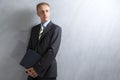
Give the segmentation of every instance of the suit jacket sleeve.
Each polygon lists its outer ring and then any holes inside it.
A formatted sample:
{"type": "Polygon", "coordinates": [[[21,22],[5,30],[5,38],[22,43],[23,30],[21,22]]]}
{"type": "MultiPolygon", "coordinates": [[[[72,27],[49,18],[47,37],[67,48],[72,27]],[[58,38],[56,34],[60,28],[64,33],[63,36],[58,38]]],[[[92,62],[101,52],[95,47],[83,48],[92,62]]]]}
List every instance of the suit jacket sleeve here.
{"type": "Polygon", "coordinates": [[[31,30],[30,38],[28,43],[27,50],[30,49],[32,49],[32,40],[33,28],[31,30]]]}
{"type": "Polygon", "coordinates": [[[50,44],[44,56],[42,58],[41,56],[40,62],[41,63],[35,66],[34,67],[37,72],[41,74],[38,76],[43,76],[45,72],[48,68],[52,62],[54,60],[59,48],[61,40],[61,31],[62,31],[60,27],[56,27],[56,28],[50,42],[50,44]],[[37,70],[37,69],[39,65],[39,70],[37,70]]]}
{"type": "Polygon", "coordinates": [[[33,33],[33,28],[32,28],[30,37],[28,45],[26,52],[26,53],[20,63],[23,67],[27,68],[32,67],[35,63],[36,65],[36,62],[40,59],[41,55],[38,54],[34,49],[33,44],[32,46],[32,41],[33,35],[32,37],[33,33]]]}
{"type": "Polygon", "coordinates": [[[36,44],[37,40],[38,40],[36,36],[38,33],[39,29],[39,25],[35,25],[37,26],[33,26],[31,30],[30,36],[27,48],[27,50],[30,49],[35,50],[36,46],[36,44]]]}

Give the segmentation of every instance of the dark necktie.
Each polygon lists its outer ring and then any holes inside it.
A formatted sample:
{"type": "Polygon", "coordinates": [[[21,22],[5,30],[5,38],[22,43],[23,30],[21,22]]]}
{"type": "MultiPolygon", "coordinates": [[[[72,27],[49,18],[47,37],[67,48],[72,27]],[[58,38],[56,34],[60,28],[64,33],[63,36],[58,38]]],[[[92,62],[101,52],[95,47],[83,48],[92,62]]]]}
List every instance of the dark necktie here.
{"type": "Polygon", "coordinates": [[[39,41],[41,37],[44,29],[43,25],[41,23],[39,35],[39,41]]]}

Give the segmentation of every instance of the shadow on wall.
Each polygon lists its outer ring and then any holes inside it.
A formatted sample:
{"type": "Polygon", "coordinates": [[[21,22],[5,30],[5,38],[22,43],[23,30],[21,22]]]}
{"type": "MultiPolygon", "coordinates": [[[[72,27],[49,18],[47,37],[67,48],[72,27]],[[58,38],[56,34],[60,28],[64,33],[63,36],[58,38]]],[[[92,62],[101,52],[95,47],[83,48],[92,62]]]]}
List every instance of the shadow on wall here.
{"type": "Polygon", "coordinates": [[[21,10],[23,11],[18,11],[14,14],[12,16],[12,23],[11,27],[13,31],[14,29],[16,33],[14,41],[15,40],[16,40],[17,37],[17,42],[15,47],[14,48],[12,54],[11,52],[11,57],[17,61],[19,63],[21,59],[25,53],[25,52],[28,42],[30,34],[31,27],[34,25],[32,25],[34,21],[34,17],[35,18],[33,14],[34,14],[32,11],[28,10],[21,10]]]}
{"type": "Polygon", "coordinates": [[[1,28],[4,30],[0,33],[4,33],[9,32],[12,36],[10,37],[8,33],[9,41],[11,42],[7,42],[10,44],[5,43],[6,47],[5,48],[10,50],[11,51],[6,51],[7,57],[4,58],[4,64],[2,66],[3,73],[0,73],[1,74],[2,74],[0,79],[3,80],[14,80],[12,79],[19,80],[24,80],[23,78],[26,76],[24,70],[19,64],[21,60],[25,53],[29,38],[30,32],[31,27],[34,25],[35,21],[34,22],[35,18],[34,11],[30,10],[27,10],[23,9],[25,10],[20,10],[13,12],[11,13],[13,14],[9,14],[9,16],[5,18],[2,24],[4,24],[4,28],[1,28]],[[8,74],[8,75],[6,78],[5,75],[8,74]],[[4,23],[7,22],[6,24],[4,23]],[[11,73],[12,71],[12,75],[11,73]]]}

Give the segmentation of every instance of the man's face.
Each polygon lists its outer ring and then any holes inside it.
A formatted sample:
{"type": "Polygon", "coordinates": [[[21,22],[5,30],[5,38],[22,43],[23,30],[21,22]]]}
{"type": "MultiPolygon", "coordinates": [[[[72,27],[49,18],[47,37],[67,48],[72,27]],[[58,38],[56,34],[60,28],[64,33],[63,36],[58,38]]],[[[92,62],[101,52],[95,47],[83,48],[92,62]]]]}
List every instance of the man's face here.
{"type": "Polygon", "coordinates": [[[47,5],[40,5],[42,6],[38,7],[37,15],[41,18],[41,22],[45,22],[49,20],[50,20],[50,7],[47,5]]]}

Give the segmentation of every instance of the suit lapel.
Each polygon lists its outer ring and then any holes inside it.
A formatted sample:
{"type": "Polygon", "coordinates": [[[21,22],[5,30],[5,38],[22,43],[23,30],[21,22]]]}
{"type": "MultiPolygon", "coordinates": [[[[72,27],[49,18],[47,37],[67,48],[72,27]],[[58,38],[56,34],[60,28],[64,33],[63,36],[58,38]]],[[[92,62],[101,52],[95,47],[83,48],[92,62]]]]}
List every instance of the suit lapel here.
{"type": "Polygon", "coordinates": [[[54,24],[50,21],[48,25],[45,27],[41,37],[42,39],[52,27],[51,25],[54,24]]]}
{"type": "Polygon", "coordinates": [[[40,29],[40,25],[42,24],[38,24],[35,31],[36,31],[37,38],[38,40],[40,29]]]}

